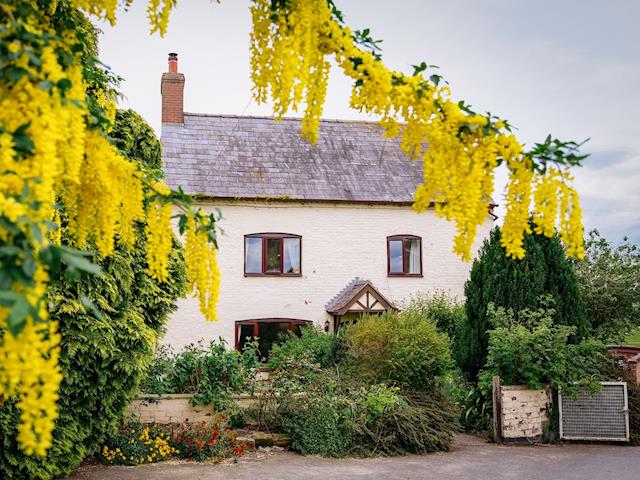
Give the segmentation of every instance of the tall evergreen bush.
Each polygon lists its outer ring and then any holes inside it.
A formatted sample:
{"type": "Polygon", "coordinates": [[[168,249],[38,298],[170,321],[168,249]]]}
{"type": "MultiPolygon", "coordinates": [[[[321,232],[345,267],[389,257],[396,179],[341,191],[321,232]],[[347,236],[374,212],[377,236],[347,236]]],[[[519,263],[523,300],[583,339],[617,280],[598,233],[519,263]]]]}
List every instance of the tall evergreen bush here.
{"type": "MultiPolygon", "coordinates": [[[[175,240],[170,259],[169,282],[159,284],[147,274],[144,239],[139,237],[134,249],[119,248],[107,259],[92,258],[104,270],[102,275],[89,277],[73,283],[63,277],[53,278],[48,292],[50,317],[58,322],[62,338],[60,363],[63,375],[53,444],[46,457],[27,456],[18,448],[15,440],[20,413],[11,399],[0,407],[0,479],[48,479],[64,477],[86,456],[96,451],[107,436],[116,429],[127,406],[135,395],[140,381],[153,355],[153,346],[163,332],[168,316],[175,308],[175,300],[186,292],[186,272],[181,248],[175,240]],[[87,297],[95,307],[95,311],[88,306],[87,297]]],[[[128,157],[142,161],[144,167],[161,175],[157,154],[160,145],[152,130],[134,111],[118,112],[116,127],[112,133],[115,142],[128,157]]]]}
{"type": "Polygon", "coordinates": [[[454,351],[456,361],[465,374],[472,380],[477,379],[478,372],[484,367],[487,355],[488,341],[487,331],[491,328],[487,316],[487,308],[490,303],[516,311],[541,307],[539,300],[549,293],[553,298],[556,310],[553,321],[558,324],[577,327],[571,341],[575,341],[585,337],[589,331],[585,307],[581,298],[573,267],[567,259],[562,246],[558,238],[532,234],[525,237],[526,257],[520,261],[506,257],[504,248],[500,244],[500,228],[495,228],[483,245],[478,258],[474,261],[469,279],[465,286],[466,301],[465,306],[466,315],[454,351]]]}

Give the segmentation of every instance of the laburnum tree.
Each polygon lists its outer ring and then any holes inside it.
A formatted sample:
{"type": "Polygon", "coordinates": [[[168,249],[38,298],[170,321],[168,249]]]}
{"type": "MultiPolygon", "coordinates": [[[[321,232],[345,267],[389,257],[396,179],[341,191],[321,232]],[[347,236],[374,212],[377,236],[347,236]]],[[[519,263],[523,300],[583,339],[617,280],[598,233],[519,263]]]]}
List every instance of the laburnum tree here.
{"type": "Polygon", "coordinates": [[[527,254],[523,260],[512,259],[504,255],[504,250],[501,244],[502,229],[496,227],[484,243],[477,259],[473,262],[470,277],[465,286],[466,301],[465,305],[466,317],[463,322],[455,347],[455,357],[459,366],[470,379],[476,380],[479,372],[485,367],[489,338],[488,331],[492,329],[488,314],[490,304],[517,312],[523,310],[541,308],[548,297],[552,297],[554,308],[553,320],[557,324],[576,327],[570,339],[576,341],[590,334],[589,324],[573,266],[566,256],[559,238],[535,234],[525,235],[524,242],[527,254]]]}
{"type": "MultiPolygon", "coordinates": [[[[21,413],[16,437],[24,452],[44,456],[52,443],[52,433],[58,413],[59,388],[62,378],[60,364],[60,330],[57,318],[49,316],[46,292],[52,281],[62,276],[76,278],[103,273],[99,265],[121,249],[134,251],[139,241],[144,241],[146,275],[164,284],[169,281],[172,240],[171,218],[176,207],[180,228],[185,234],[190,289],[200,297],[203,316],[214,321],[219,278],[216,261],[215,218],[193,208],[191,200],[180,192],[173,192],[157,178],[156,172],[131,158],[128,149],[118,150],[117,141],[128,142],[126,138],[111,137],[116,115],[117,78],[98,61],[94,27],[72,1],[4,1],[0,5],[0,318],[0,404],[12,401],[21,413]]],[[[83,306],[88,312],[98,308],[86,297],[83,306]]]]}
{"type": "MultiPolygon", "coordinates": [[[[66,477],[85,456],[95,454],[108,436],[116,432],[127,407],[137,393],[139,384],[153,357],[154,346],[164,331],[169,314],[176,309],[176,299],[184,295],[186,288],[186,268],[180,244],[174,238],[169,259],[169,279],[163,283],[147,274],[146,246],[144,235],[139,235],[132,247],[117,245],[112,254],[104,259],[95,254],[92,259],[103,271],[100,276],[85,276],[77,281],[67,278],[65,274],[52,275],[47,291],[50,319],[58,323],[61,338],[60,351],[60,367],[63,378],[60,386],[57,407],[58,413],[51,444],[46,456],[28,455],[18,447],[17,436],[21,414],[16,397],[10,399],[0,407],[0,477],[4,480],[47,480],[66,477]],[[95,308],[87,308],[87,299],[95,308]]],[[[109,136],[122,155],[141,164],[151,177],[161,177],[160,158],[160,143],[150,126],[133,110],[120,110],[116,113],[114,127],[109,136]]],[[[62,239],[67,238],[63,223],[62,239]]],[[[141,231],[145,225],[139,224],[137,228],[141,231]]]]}
{"type": "MultiPolygon", "coordinates": [[[[121,155],[108,138],[115,117],[115,78],[100,63],[84,22],[84,14],[115,23],[119,6],[129,6],[134,0],[3,0],[0,4],[0,272],[0,381],[1,401],[16,396],[22,415],[17,438],[27,453],[44,455],[50,446],[60,379],[58,325],[48,317],[45,293],[51,277],[61,272],[99,274],[82,250],[92,249],[102,258],[108,258],[118,246],[131,247],[137,240],[136,222],[144,220],[148,275],[160,281],[168,281],[172,211],[177,212],[179,229],[184,235],[188,277],[206,318],[214,320],[219,278],[216,260],[216,218],[192,207],[192,199],[150,176],[134,162],[121,155]],[[62,218],[69,235],[63,240],[60,234],[62,218]]],[[[252,0],[250,10],[253,22],[251,38],[251,74],[254,98],[259,102],[273,101],[275,118],[303,107],[302,136],[315,143],[325,97],[331,58],[353,82],[351,107],[378,117],[386,135],[399,138],[406,157],[423,161],[424,180],[415,193],[414,209],[419,212],[433,206],[437,214],[456,223],[453,251],[468,261],[478,225],[485,221],[494,186],[494,171],[501,164],[510,170],[501,243],[509,257],[525,258],[524,235],[530,232],[529,216],[533,214],[533,230],[548,237],[559,234],[569,254],[580,258],[584,255],[580,202],[569,171],[583,160],[578,144],[549,137],[528,151],[516,138],[509,123],[491,114],[476,113],[466,102],[455,100],[442,76],[424,61],[415,65],[411,74],[387,69],[369,29],[351,30],[332,0],[252,0]]],[[[147,0],[147,11],[152,32],[165,33],[175,0],[147,0]]]]}

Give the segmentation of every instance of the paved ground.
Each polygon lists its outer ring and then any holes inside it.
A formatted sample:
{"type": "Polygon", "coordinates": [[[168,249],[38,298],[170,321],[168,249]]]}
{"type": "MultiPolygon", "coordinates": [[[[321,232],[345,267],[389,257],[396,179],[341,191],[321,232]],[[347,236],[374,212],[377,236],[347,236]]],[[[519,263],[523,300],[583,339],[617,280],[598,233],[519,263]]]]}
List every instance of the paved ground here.
{"type": "Polygon", "coordinates": [[[282,480],[304,479],[341,480],[345,479],[408,480],[428,479],[441,480],[460,479],[491,480],[640,480],[640,447],[629,447],[609,445],[513,446],[498,446],[486,443],[475,437],[460,435],[454,451],[420,456],[365,459],[326,459],[313,456],[305,457],[286,452],[254,453],[234,464],[216,464],[187,462],[168,462],[136,467],[110,467],[87,465],[79,468],[70,479],[75,480],[282,480]]]}

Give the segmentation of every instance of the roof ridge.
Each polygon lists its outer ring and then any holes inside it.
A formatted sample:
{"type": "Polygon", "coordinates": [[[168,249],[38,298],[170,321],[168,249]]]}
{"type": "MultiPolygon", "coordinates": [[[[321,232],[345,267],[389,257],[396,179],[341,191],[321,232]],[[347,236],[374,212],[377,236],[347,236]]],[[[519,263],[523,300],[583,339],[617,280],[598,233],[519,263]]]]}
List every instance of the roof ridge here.
{"type": "MultiPolygon", "coordinates": [[[[249,115],[227,114],[212,114],[206,113],[184,112],[184,116],[207,117],[237,119],[251,119],[272,120],[277,121],[274,116],[249,115]]],[[[345,123],[352,124],[356,123],[367,124],[380,125],[379,120],[341,119],[335,119],[324,118],[320,119],[320,123],[345,123]]],[[[279,121],[302,121],[303,117],[284,117],[279,121]]]]}
{"type": "Polygon", "coordinates": [[[342,296],[354,286],[361,280],[360,277],[356,276],[332,298],[328,301],[324,308],[328,309],[332,307],[330,306],[333,304],[342,296]]]}

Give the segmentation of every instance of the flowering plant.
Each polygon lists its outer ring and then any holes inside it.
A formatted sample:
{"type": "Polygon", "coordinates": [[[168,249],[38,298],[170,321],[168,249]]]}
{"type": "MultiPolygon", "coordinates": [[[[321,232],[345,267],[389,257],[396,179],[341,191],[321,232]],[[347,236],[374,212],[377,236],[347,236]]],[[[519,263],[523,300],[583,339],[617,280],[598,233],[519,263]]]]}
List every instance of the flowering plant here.
{"type": "MultiPolygon", "coordinates": [[[[180,233],[184,235],[190,288],[199,298],[203,317],[215,322],[219,282],[216,228],[220,215],[207,214],[194,206],[192,198],[147,174],[140,165],[121,154],[109,138],[115,122],[118,79],[98,61],[95,28],[78,9],[112,21],[118,2],[102,0],[9,0],[0,2],[0,370],[0,407],[7,399],[16,398],[20,416],[17,438],[20,448],[28,455],[45,456],[52,443],[62,376],[59,363],[61,338],[57,322],[48,318],[50,305],[45,295],[52,279],[63,275],[73,281],[85,275],[101,275],[102,269],[90,260],[94,254],[103,259],[111,256],[118,246],[132,249],[139,235],[139,225],[144,225],[147,274],[160,282],[168,282],[174,205],[180,233]]],[[[161,29],[168,10],[151,1],[148,16],[161,29]]],[[[82,302],[84,308],[98,317],[102,314],[87,296],[82,302]]]]}
{"type": "Polygon", "coordinates": [[[130,466],[148,463],[154,463],[180,453],[180,451],[172,445],[171,437],[164,432],[151,430],[149,427],[143,427],[139,425],[128,425],[115,436],[112,438],[103,446],[101,454],[101,460],[108,465],[126,465],[130,466]]]}
{"type": "Polygon", "coordinates": [[[179,449],[181,456],[198,460],[207,460],[220,461],[226,458],[233,458],[234,460],[243,455],[247,447],[246,441],[239,441],[236,435],[232,430],[222,428],[221,423],[221,419],[219,417],[209,423],[205,421],[193,424],[187,424],[183,430],[175,436],[173,444],[179,449]]]}
{"type": "MultiPolygon", "coordinates": [[[[100,257],[109,257],[118,242],[131,247],[136,237],[136,224],[144,220],[149,276],[166,282],[173,206],[178,207],[178,228],[185,238],[189,280],[204,317],[215,322],[219,285],[216,226],[220,217],[195,208],[191,197],[149,177],[117,151],[107,138],[114,122],[117,78],[98,61],[94,29],[84,18],[85,13],[115,24],[118,6],[130,6],[134,0],[6,0],[0,3],[0,247],[0,327],[5,333],[0,339],[0,404],[14,396],[22,413],[17,440],[25,453],[44,456],[51,446],[60,382],[58,324],[48,320],[45,294],[51,276],[61,272],[72,276],[101,273],[83,251],[94,244],[100,257]],[[61,245],[61,229],[65,228],[71,241],[61,245]]],[[[383,64],[378,41],[372,38],[369,29],[352,31],[332,0],[252,0],[251,64],[254,99],[260,103],[272,100],[276,119],[306,104],[300,133],[312,143],[316,144],[332,59],[353,82],[351,107],[379,117],[385,136],[397,138],[408,158],[422,160],[424,180],[414,194],[414,209],[420,213],[433,206],[436,214],[456,223],[453,251],[469,261],[478,226],[485,222],[494,190],[494,172],[499,165],[506,165],[509,171],[502,244],[508,256],[524,258],[523,237],[532,231],[528,220],[533,212],[533,231],[550,237],[558,233],[571,256],[584,258],[582,212],[571,172],[584,158],[577,142],[564,142],[550,136],[527,151],[512,132],[511,124],[489,113],[477,113],[463,101],[454,101],[448,83],[425,62],[415,65],[413,75],[392,70],[383,64]]],[[[147,0],[147,15],[152,32],[165,33],[175,0],[147,0]]],[[[88,299],[86,309],[97,311],[88,299]]]]}

